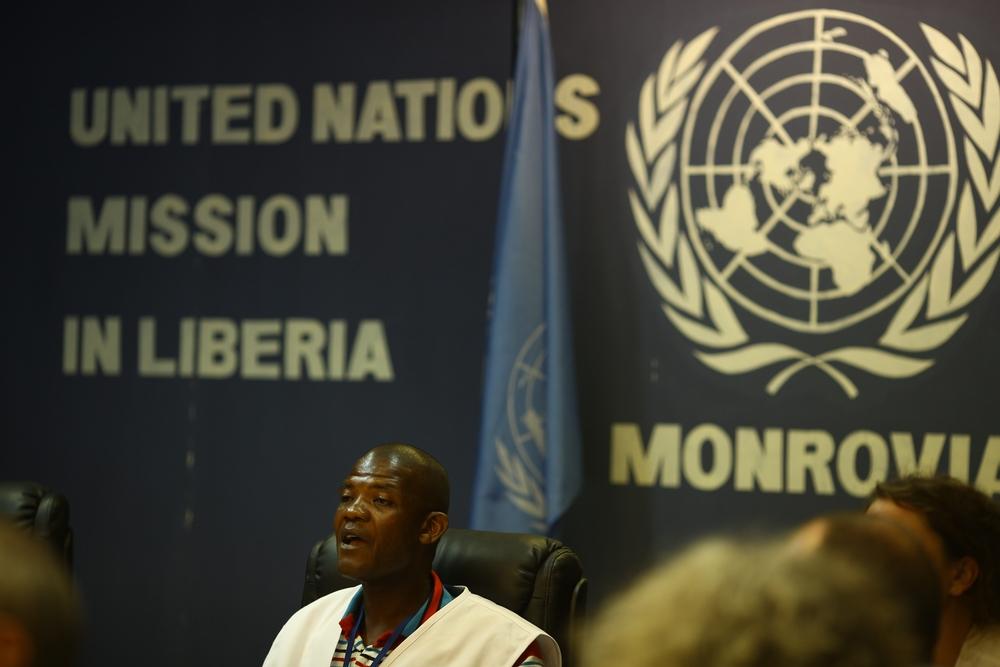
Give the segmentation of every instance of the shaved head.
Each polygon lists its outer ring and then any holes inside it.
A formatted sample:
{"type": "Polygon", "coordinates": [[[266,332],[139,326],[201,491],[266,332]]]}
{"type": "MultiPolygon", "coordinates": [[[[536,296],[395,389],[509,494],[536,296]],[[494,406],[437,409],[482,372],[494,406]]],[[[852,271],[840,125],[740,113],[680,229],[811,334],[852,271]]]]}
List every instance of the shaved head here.
{"type": "Polygon", "coordinates": [[[362,456],[359,460],[359,464],[367,459],[388,461],[401,473],[406,487],[407,497],[420,505],[420,510],[424,512],[448,512],[450,500],[450,486],[446,470],[440,462],[426,451],[409,444],[391,442],[378,445],[362,456]]]}
{"type": "Polygon", "coordinates": [[[338,568],[341,573],[369,585],[375,582],[421,581],[428,580],[438,542],[448,527],[449,482],[443,466],[427,452],[404,443],[387,443],[376,446],[358,459],[343,483],[340,503],[334,518],[334,528],[338,538],[338,568]]]}

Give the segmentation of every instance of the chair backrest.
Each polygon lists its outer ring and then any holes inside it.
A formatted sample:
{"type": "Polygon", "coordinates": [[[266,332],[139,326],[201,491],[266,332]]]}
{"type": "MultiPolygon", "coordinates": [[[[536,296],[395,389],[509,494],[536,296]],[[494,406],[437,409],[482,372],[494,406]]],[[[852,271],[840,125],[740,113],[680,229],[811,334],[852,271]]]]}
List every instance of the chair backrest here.
{"type": "Polygon", "coordinates": [[[50,545],[61,560],[66,563],[68,569],[72,569],[73,549],[73,533],[69,522],[70,518],[69,503],[65,496],[35,482],[0,482],[0,516],[4,516],[36,537],[50,545]]]}
{"type": "MultiPolygon", "coordinates": [[[[581,561],[573,551],[556,540],[536,535],[455,529],[449,529],[439,544],[433,566],[446,585],[460,585],[509,609],[549,633],[561,646],[564,665],[573,665],[572,652],[576,640],[575,633],[584,617],[588,583],[584,576],[581,561]]],[[[303,606],[328,593],[358,583],[340,575],[337,569],[336,537],[331,536],[315,544],[308,558],[302,602],[303,606]]]]}

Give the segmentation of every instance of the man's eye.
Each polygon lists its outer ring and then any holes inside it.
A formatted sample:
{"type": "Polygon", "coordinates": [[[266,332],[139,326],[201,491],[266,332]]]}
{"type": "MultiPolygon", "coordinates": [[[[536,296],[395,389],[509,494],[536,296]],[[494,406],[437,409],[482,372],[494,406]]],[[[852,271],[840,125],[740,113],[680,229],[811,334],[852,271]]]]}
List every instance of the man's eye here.
{"type": "Polygon", "coordinates": [[[387,505],[391,504],[389,499],[385,497],[379,496],[374,499],[374,503],[381,505],[387,505]]]}
{"type": "Polygon", "coordinates": [[[341,495],[340,500],[341,503],[346,503],[350,501],[352,497],[348,494],[345,493],[341,495]]]}

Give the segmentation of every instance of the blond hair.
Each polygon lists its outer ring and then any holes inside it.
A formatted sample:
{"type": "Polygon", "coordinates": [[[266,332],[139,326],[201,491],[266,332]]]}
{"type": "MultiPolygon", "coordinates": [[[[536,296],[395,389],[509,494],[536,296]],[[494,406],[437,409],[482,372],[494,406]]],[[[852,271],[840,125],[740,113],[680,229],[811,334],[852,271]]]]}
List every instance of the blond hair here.
{"type": "Polygon", "coordinates": [[[642,667],[909,667],[917,661],[919,643],[907,627],[900,603],[884,593],[879,581],[861,567],[833,554],[799,554],[780,544],[750,544],[715,538],[698,544],[643,576],[605,608],[585,635],[583,667],[616,663],[642,667]]]}

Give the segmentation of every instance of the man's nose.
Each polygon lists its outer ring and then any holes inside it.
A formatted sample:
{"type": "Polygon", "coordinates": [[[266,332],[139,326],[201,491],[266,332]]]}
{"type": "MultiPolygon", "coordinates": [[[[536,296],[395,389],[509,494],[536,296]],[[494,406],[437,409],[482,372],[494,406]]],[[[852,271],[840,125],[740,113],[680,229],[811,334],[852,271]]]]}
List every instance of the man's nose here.
{"type": "Polygon", "coordinates": [[[364,519],[368,517],[369,513],[367,505],[361,497],[354,497],[344,505],[342,509],[345,517],[348,517],[354,519],[364,519]]]}

